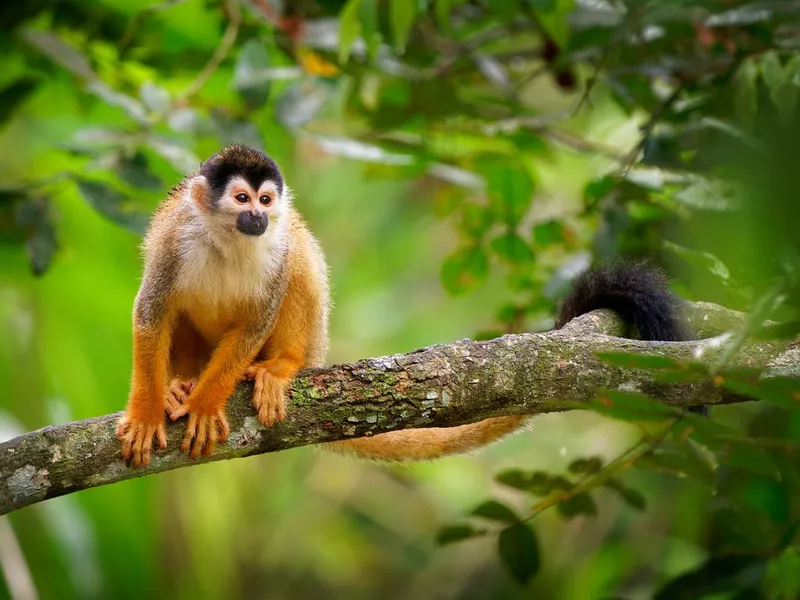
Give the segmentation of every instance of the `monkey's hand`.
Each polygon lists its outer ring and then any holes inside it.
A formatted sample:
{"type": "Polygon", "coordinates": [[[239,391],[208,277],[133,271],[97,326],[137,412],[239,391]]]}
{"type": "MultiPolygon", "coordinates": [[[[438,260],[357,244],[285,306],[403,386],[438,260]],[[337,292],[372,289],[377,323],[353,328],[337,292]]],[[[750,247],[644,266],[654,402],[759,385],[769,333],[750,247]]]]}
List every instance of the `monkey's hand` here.
{"type": "Polygon", "coordinates": [[[185,380],[181,380],[175,377],[170,383],[165,399],[165,409],[168,415],[177,409],[186,402],[192,390],[197,383],[197,379],[185,380]]]}
{"type": "Polygon", "coordinates": [[[224,399],[222,403],[212,400],[206,400],[205,396],[200,389],[196,388],[183,402],[170,411],[170,418],[174,421],[180,417],[189,414],[189,419],[181,448],[182,452],[189,452],[191,458],[197,458],[201,453],[206,456],[210,455],[214,448],[216,442],[224,442],[229,437],[230,429],[224,412],[224,399]]]}
{"type": "Polygon", "coordinates": [[[286,414],[286,396],[295,368],[287,369],[285,365],[279,364],[284,361],[268,360],[254,364],[245,371],[245,378],[255,381],[252,403],[256,410],[259,422],[265,426],[270,426],[277,421],[284,421],[286,414]]]}
{"type": "Polygon", "coordinates": [[[163,409],[151,415],[141,414],[137,411],[128,409],[118,422],[116,432],[122,443],[122,456],[132,467],[149,466],[153,437],[157,436],[160,448],[166,448],[167,444],[163,409]]]}

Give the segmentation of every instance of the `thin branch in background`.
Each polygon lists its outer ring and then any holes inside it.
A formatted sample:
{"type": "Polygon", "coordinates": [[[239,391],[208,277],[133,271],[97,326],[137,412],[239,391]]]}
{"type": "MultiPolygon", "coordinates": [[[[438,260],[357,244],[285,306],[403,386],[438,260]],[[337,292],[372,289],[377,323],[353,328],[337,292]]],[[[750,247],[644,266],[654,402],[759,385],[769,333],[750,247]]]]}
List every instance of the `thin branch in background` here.
{"type": "Polygon", "coordinates": [[[549,508],[564,501],[569,500],[581,494],[600,486],[634,465],[636,460],[653,452],[658,448],[667,436],[684,417],[680,416],[672,421],[669,425],[647,444],[649,438],[643,437],[619,456],[596,473],[586,477],[569,490],[555,492],[544,498],[534,506],[532,512],[524,521],[527,522],[533,519],[549,508]]]}
{"type": "Polygon", "coordinates": [[[28,566],[15,534],[7,517],[1,517],[0,522],[0,569],[3,573],[8,590],[9,596],[12,600],[38,600],[39,596],[28,566]]]}
{"type": "Polygon", "coordinates": [[[621,173],[622,176],[628,175],[640,152],[644,147],[652,133],[655,127],[667,111],[674,103],[678,98],[683,89],[683,84],[678,84],[672,92],[653,113],[648,121],[641,127],[642,137],[638,143],[631,150],[625,158],[621,173]]]}
{"type": "Polygon", "coordinates": [[[146,18],[156,13],[184,2],[187,0],[164,0],[163,2],[146,7],[137,14],[131,21],[128,26],[119,43],[119,51],[120,55],[124,54],[127,50],[135,34],[146,18]]]}
{"type": "Polygon", "coordinates": [[[189,87],[185,91],[178,100],[177,105],[183,105],[204,86],[227,56],[235,43],[238,36],[239,30],[241,23],[241,8],[239,5],[239,0],[227,0],[225,4],[228,13],[229,19],[228,25],[220,42],[213,54],[211,58],[189,87]]]}

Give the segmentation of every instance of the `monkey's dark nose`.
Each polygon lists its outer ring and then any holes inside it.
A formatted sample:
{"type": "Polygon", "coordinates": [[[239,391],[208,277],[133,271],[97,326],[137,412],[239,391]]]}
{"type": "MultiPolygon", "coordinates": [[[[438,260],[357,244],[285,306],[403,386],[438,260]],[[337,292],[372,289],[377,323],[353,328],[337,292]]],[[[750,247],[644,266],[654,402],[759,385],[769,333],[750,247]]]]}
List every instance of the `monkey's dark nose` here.
{"type": "Polygon", "coordinates": [[[256,236],[260,236],[266,231],[268,224],[268,218],[267,214],[263,212],[248,211],[242,212],[238,215],[236,224],[239,231],[247,235],[256,236]]]}

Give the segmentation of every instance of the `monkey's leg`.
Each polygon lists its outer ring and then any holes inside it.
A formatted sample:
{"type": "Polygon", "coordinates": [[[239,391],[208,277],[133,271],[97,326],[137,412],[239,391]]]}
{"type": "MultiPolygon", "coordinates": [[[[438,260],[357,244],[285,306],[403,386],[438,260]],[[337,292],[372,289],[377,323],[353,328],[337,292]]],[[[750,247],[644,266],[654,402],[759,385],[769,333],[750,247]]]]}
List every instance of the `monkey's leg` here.
{"type": "Polygon", "coordinates": [[[211,354],[211,349],[205,340],[192,324],[184,315],[180,315],[177,319],[170,356],[171,372],[174,377],[170,383],[165,398],[165,407],[168,414],[176,410],[187,401],[189,395],[196,384],[200,375],[208,362],[211,354]]]}
{"type": "Polygon", "coordinates": [[[127,410],[118,422],[117,435],[122,441],[122,457],[135,467],[148,465],[154,436],[157,436],[160,448],[165,448],[167,444],[164,419],[165,401],[168,385],[169,356],[172,338],[172,321],[168,318],[154,326],[145,326],[137,323],[134,328],[133,370],[132,383],[127,410]]]}
{"type": "Polygon", "coordinates": [[[189,420],[181,449],[184,453],[189,451],[192,458],[198,457],[202,453],[208,456],[213,450],[215,443],[225,441],[229,434],[229,426],[226,419],[224,407],[228,399],[233,393],[237,384],[242,378],[245,370],[252,362],[259,349],[263,344],[263,333],[258,324],[246,323],[227,333],[213,353],[207,366],[200,376],[199,380],[186,401],[174,410],[170,411],[170,417],[173,421],[182,416],[188,414],[189,420]]]}
{"type": "Polygon", "coordinates": [[[301,365],[299,361],[289,358],[274,358],[255,363],[245,371],[245,377],[253,379],[255,383],[252,401],[257,412],[259,421],[265,426],[269,426],[278,421],[284,421],[286,414],[286,395],[291,381],[300,369],[301,365]]]}
{"type": "Polygon", "coordinates": [[[255,381],[252,403],[258,412],[259,421],[266,426],[285,419],[286,413],[286,395],[292,380],[298,372],[303,367],[313,338],[320,335],[323,328],[317,319],[310,318],[315,314],[323,314],[309,305],[315,297],[310,290],[302,288],[309,280],[302,277],[289,282],[289,289],[280,310],[271,335],[259,354],[260,361],[256,362],[247,369],[245,376],[255,381]]]}

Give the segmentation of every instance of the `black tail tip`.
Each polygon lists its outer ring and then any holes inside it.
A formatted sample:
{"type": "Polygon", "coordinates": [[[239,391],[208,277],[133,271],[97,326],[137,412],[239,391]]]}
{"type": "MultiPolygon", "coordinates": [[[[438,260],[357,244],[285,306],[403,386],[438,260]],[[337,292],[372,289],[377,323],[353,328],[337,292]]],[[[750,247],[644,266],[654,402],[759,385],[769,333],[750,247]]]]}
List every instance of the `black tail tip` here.
{"type": "Polygon", "coordinates": [[[686,327],[681,321],[679,300],[670,293],[666,276],[662,270],[646,262],[621,261],[613,264],[595,267],[581,274],[575,279],[571,291],[564,300],[555,326],[559,329],[572,319],[597,309],[609,309],[614,311],[628,324],[633,326],[643,340],[678,341],[692,339],[686,327]]]}

